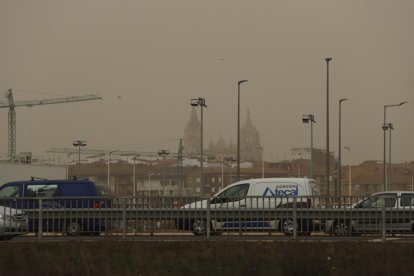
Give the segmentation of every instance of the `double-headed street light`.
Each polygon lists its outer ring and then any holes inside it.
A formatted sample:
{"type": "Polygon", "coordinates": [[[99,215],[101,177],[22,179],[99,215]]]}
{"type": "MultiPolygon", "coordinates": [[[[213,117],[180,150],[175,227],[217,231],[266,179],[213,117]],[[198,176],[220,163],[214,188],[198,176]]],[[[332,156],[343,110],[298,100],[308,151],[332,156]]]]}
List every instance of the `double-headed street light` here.
{"type": "Polygon", "coordinates": [[[389,107],[395,107],[400,106],[408,102],[402,102],[398,104],[386,105],[384,105],[384,114],[383,133],[383,144],[384,142],[383,149],[383,179],[384,191],[387,191],[388,186],[387,183],[387,172],[386,153],[386,132],[388,128],[385,126],[387,125],[386,118],[386,109],[389,107]]]}
{"type": "Polygon", "coordinates": [[[240,80],[242,81],[238,81],[238,107],[237,126],[237,181],[240,181],[240,85],[243,83],[249,81],[247,80],[240,80]]]}
{"type": "Polygon", "coordinates": [[[73,141],[73,146],[78,147],[78,177],[80,174],[80,167],[81,159],[80,157],[81,147],[83,147],[87,145],[86,141],[76,140],[77,141],[73,141]]]}
{"type": "Polygon", "coordinates": [[[201,110],[201,117],[200,122],[201,120],[200,133],[200,157],[201,183],[201,187],[200,189],[201,195],[204,195],[204,178],[203,159],[204,159],[203,154],[203,107],[207,107],[207,105],[205,103],[205,99],[203,98],[198,98],[196,99],[191,99],[191,106],[195,106],[195,107],[199,106],[201,110]]]}
{"type": "Polygon", "coordinates": [[[311,148],[311,152],[310,157],[311,161],[310,170],[310,178],[312,179],[314,178],[313,171],[313,123],[315,123],[314,115],[312,114],[306,114],[308,115],[303,115],[302,118],[303,123],[310,123],[311,135],[311,145],[310,143],[311,148]]]}

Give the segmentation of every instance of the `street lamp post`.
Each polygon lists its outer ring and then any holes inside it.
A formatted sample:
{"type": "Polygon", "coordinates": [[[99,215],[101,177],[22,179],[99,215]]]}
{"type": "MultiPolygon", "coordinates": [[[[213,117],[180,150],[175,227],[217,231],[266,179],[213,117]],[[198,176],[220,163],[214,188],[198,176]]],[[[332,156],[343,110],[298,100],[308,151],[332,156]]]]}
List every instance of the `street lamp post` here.
{"type": "Polygon", "coordinates": [[[107,184],[109,191],[110,189],[110,164],[111,160],[110,157],[111,153],[113,153],[117,151],[118,150],[113,150],[115,151],[108,151],[108,159],[107,174],[107,184]]]}
{"type": "Polygon", "coordinates": [[[221,184],[221,190],[223,190],[224,186],[224,163],[225,157],[223,157],[222,160],[222,169],[221,184]]]}
{"type": "Polygon", "coordinates": [[[326,89],[327,87],[326,94],[326,175],[327,195],[329,198],[330,194],[330,159],[329,138],[329,62],[333,59],[331,58],[326,58],[325,61],[326,61],[327,69],[327,84],[326,89]]]}
{"type": "Polygon", "coordinates": [[[221,189],[225,188],[224,187],[224,163],[231,162],[231,163],[235,161],[232,157],[223,157],[222,160],[222,174],[221,189]]]}
{"type": "Polygon", "coordinates": [[[163,166],[162,170],[163,168],[162,178],[163,194],[165,197],[165,163],[166,155],[169,155],[169,151],[164,149],[162,149],[158,151],[158,155],[161,156],[162,156],[164,162],[163,166]]]}
{"type": "Polygon", "coordinates": [[[138,156],[139,158],[140,154],[138,154],[133,157],[133,196],[135,201],[136,193],[136,161],[138,156]]]}
{"type": "Polygon", "coordinates": [[[390,130],[389,131],[389,154],[388,167],[387,184],[387,190],[390,190],[391,188],[391,169],[392,165],[391,160],[391,133],[393,129],[394,131],[393,125],[392,123],[388,123],[383,126],[384,131],[390,130]]]}
{"type": "Polygon", "coordinates": [[[76,161],[72,162],[74,161],[71,162],[67,161],[66,164],[66,179],[69,180],[69,172],[68,174],[69,170],[69,165],[76,165],[77,163],[76,161]]]}
{"type": "Polygon", "coordinates": [[[78,177],[80,174],[80,167],[81,159],[80,157],[81,147],[83,147],[87,145],[86,141],[76,140],[77,141],[73,141],[73,146],[78,147],[78,177]]]}
{"type": "Polygon", "coordinates": [[[243,83],[249,81],[247,80],[240,80],[242,81],[238,81],[238,107],[237,126],[237,181],[240,181],[240,85],[243,83]]]}
{"type": "Polygon", "coordinates": [[[383,133],[383,175],[383,179],[384,191],[387,191],[387,186],[388,188],[387,181],[387,174],[386,151],[386,132],[388,128],[386,126],[387,122],[386,121],[386,109],[389,107],[393,107],[400,106],[408,102],[402,102],[398,104],[386,105],[384,105],[384,114],[383,133]]]}
{"type": "Polygon", "coordinates": [[[348,194],[350,198],[352,195],[351,173],[350,156],[350,147],[344,146],[344,147],[348,152],[348,194]]]}
{"type": "Polygon", "coordinates": [[[151,176],[152,174],[150,170],[148,173],[148,196],[152,195],[151,194],[151,176]]]}
{"type": "Polygon", "coordinates": [[[262,146],[258,148],[262,151],[261,152],[262,170],[262,178],[264,178],[264,147],[262,146]]]}
{"type": "Polygon", "coordinates": [[[204,177],[203,158],[204,160],[203,153],[203,107],[207,107],[207,105],[205,103],[205,99],[203,98],[199,98],[195,99],[191,99],[191,106],[200,106],[201,114],[200,123],[201,121],[200,132],[200,165],[201,183],[201,187],[200,189],[201,195],[204,195],[204,177]]]}
{"type": "Polygon", "coordinates": [[[311,139],[311,152],[310,156],[311,160],[310,171],[310,178],[312,179],[314,178],[313,171],[313,123],[315,123],[314,115],[313,114],[309,114],[307,115],[303,115],[302,118],[303,123],[310,123],[311,136],[310,141],[311,139]]]}
{"type": "Polygon", "coordinates": [[[338,192],[339,204],[341,201],[342,186],[341,179],[341,147],[342,149],[341,142],[341,106],[342,102],[347,100],[349,99],[340,99],[339,102],[339,123],[338,148],[338,192]]]}

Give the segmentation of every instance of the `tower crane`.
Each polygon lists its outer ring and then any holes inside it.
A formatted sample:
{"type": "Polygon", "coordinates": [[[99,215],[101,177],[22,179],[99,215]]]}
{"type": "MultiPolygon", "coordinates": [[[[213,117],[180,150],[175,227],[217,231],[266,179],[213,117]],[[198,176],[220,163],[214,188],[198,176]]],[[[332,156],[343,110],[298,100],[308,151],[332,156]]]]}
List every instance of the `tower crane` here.
{"type": "Polygon", "coordinates": [[[9,108],[8,117],[8,157],[12,160],[14,160],[16,155],[16,116],[15,107],[23,107],[21,106],[31,107],[36,105],[40,105],[53,104],[74,102],[91,100],[102,99],[100,96],[94,95],[74,96],[70,97],[58,98],[46,99],[38,100],[18,101],[14,102],[13,96],[12,89],[8,89],[6,96],[8,100],[7,102],[0,102],[0,108],[9,108]]]}

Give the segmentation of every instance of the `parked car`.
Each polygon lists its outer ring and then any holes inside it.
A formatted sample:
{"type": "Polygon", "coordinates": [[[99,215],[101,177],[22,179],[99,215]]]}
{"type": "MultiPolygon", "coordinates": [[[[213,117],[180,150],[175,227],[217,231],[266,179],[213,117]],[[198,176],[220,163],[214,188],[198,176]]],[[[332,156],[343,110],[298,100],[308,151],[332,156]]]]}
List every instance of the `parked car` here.
{"type": "Polygon", "coordinates": [[[59,232],[69,235],[74,235],[82,233],[91,233],[98,234],[105,230],[105,224],[103,220],[99,218],[89,218],[87,214],[93,214],[92,211],[86,214],[80,212],[84,209],[97,209],[110,207],[109,191],[106,187],[86,179],[58,180],[36,179],[32,178],[31,180],[9,182],[0,187],[0,203],[6,206],[26,211],[27,214],[36,212],[41,208],[46,214],[43,220],[28,218],[28,228],[30,232],[38,232],[40,228],[38,224],[42,223],[42,231],[59,232]]]}
{"type": "Polygon", "coordinates": [[[28,230],[28,223],[26,215],[21,211],[10,207],[0,206],[0,240],[7,240],[12,238],[16,236],[26,234],[28,230]]]}
{"type": "Polygon", "coordinates": [[[359,234],[382,231],[383,224],[380,212],[385,206],[385,211],[393,211],[386,217],[385,224],[385,230],[388,232],[414,232],[414,191],[388,191],[386,192],[378,192],[362,199],[346,208],[350,212],[354,212],[352,219],[335,218],[327,220],[325,224],[325,232],[339,236],[345,236],[353,234],[359,234]],[[364,209],[368,211],[360,214],[359,216],[358,211],[364,209]]]}
{"type": "Polygon", "coordinates": [[[190,230],[196,235],[203,235],[206,231],[206,221],[197,217],[200,212],[208,209],[219,211],[219,217],[215,217],[211,218],[210,225],[211,232],[219,233],[225,231],[238,231],[242,229],[250,231],[281,231],[286,235],[292,235],[296,224],[298,232],[309,234],[313,231],[314,221],[306,219],[293,221],[294,219],[273,217],[267,218],[269,213],[276,208],[293,208],[293,198],[296,197],[296,208],[310,208],[319,204],[320,189],[315,180],[304,178],[263,178],[261,179],[250,179],[237,182],[227,187],[212,197],[212,199],[207,199],[184,205],[181,209],[188,210],[191,217],[177,220],[176,222],[178,230],[190,230]],[[233,211],[238,210],[242,211],[247,210],[258,211],[261,217],[253,217],[247,213],[245,218],[235,220],[228,215],[226,211],[233,211]]]}

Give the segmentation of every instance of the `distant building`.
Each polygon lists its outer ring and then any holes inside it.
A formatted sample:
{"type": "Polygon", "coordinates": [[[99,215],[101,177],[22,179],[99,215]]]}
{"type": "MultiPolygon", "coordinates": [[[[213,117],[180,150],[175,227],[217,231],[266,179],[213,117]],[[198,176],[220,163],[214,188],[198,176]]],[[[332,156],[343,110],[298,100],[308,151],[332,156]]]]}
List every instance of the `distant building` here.
{"type": "MultiPolygon", "coordinates": [[[[240,129],[240,149],[241,161],[249,161],[256,162],[261,160],[261,149],[260,135],[256,128],[253,124],[250,116],[250,112],[248,110],[245,124],[240,129]]],[[[191,110],[190,118],[184,131],[184,156],[189,157],[198,157],[200,154],[200,124],[195,107],[191,110]]],[[[225,157],[231,157],[236,158],[237,152],[237,141],[235,144],[232,139],[226,142],[223,137],[220,137],[216,142],[210,141],[208,148],[205,148],[204,155],[216,160],[221,160],[225,157]]]]}

